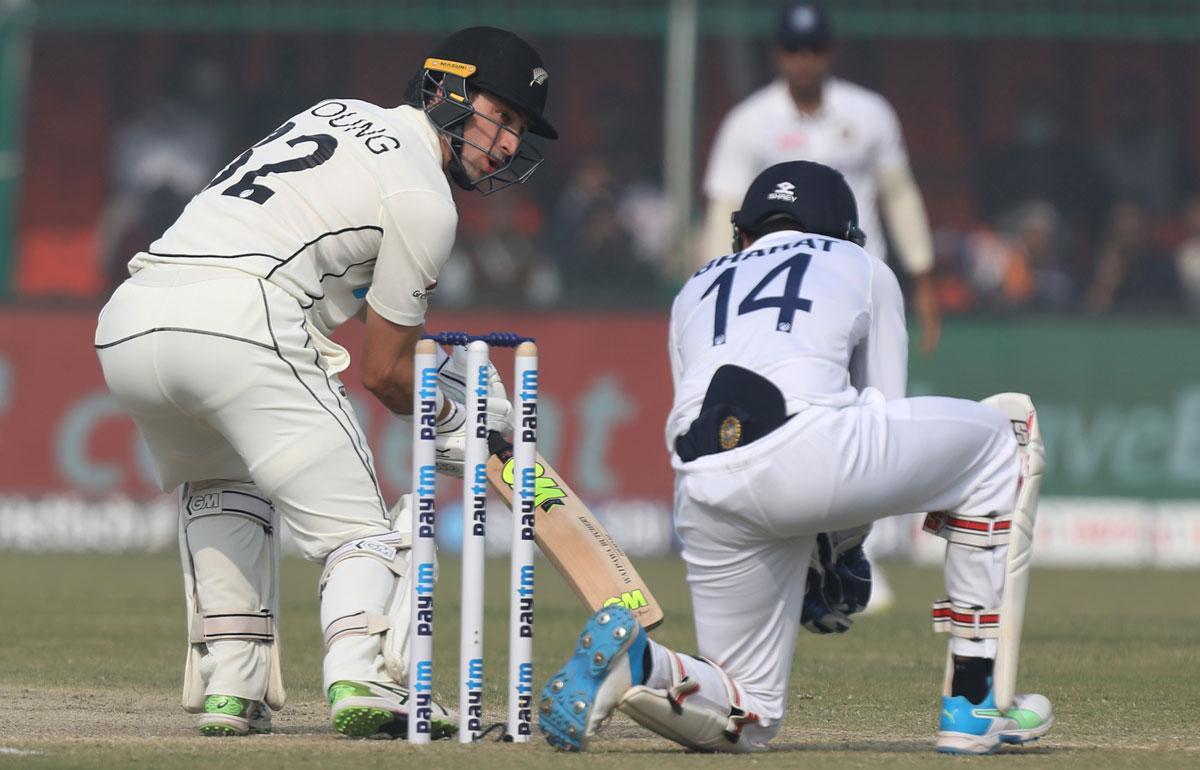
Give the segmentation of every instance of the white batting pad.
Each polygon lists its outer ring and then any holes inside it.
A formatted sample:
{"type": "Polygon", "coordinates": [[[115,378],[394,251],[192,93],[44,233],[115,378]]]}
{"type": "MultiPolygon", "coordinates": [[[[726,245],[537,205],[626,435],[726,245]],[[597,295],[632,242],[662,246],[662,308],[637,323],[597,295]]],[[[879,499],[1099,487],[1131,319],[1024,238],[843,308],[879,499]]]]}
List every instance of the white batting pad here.
{"type": "Polygon", "coordinates": [[[329,556],[321,580],[321,622],[327,651],[324,667],[326,689],[337,680],[406,682],[407,677],[410,602],[409,575],[411,548],[409,496],[405,496],[389,514],[396,530],[385,535],[351,541],[334,550],[329,556]]]}
{"type": "Polygon", "coordinates": [[[265,702],[275,711],[283,707],[286,696],[282,682],[278,622],[279,609],[278,586],[279,556],[278,517],[272,505],[252,484],[223,481],[185,484],[181,502],[179,536],[188,618],[188,651],[185,665],[183,707],[191,713],[201,713],[206,694],[223,694],[265,702]]]}

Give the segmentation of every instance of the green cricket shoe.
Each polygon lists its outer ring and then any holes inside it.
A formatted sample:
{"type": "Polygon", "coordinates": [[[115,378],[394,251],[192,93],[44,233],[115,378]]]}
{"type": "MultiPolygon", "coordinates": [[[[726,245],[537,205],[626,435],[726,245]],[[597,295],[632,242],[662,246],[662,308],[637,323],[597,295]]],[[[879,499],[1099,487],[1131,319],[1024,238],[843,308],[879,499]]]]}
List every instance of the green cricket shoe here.
{"type": "Polygon", "coordinates": [[[199,719],[199,731],[202,736],[223,737],[241,736],[253,733],[271,733],[271,711],[260,701],[254,701],[234,696],[216,695],[208,695],[205,700],[202,714],[199,719]]]}
{"type": "MultiPolygon", "coordinates": [[[[328,692],[333,727],[338,733],[350,737],[365,737],[385,735],[395,738],[407,738],[409,692],[406,687],[389,683],[340,680],[330,686],[328,692]]],[[[457,731],[458,715],[434,701],[431,722],[431,736],[434,740],[452,737],[457,731]]]]}
{"type": "Polygon", "coordinates": [[[1017,694],[1014,698],[1012,706],[1004,715],[1017,724],[1003,731],[1000,737],[1002,743],[1020,745],[1037,740],[1049,733],[1054,723],[1054,715],[1050,701],[1045,696],[1038,694],[1017,694]]]}

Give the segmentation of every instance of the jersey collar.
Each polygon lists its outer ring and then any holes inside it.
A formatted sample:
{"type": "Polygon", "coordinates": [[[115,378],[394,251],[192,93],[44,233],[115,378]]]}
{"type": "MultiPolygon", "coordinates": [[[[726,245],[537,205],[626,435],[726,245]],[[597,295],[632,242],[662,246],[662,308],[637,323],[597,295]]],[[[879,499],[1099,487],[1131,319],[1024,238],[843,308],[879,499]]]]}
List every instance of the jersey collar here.
{"type": "Polygon", "coordinates": [[[428,148],[440,165],[442,158],[440,142],[438,133],[424,112],[409,105],[401,105],[391,110],[400,120],[413,124],[428,148]]]}
{"type": "Polygon", "coordinates": [[[751,243],[745,250],[746,251],[765,248],[791,240],[800,240],[804,238],[823,238],[831,240],[828,236],[822,236],[798,230],[782,230],[769,233],[761,237],[757,240],[751,243]]]}

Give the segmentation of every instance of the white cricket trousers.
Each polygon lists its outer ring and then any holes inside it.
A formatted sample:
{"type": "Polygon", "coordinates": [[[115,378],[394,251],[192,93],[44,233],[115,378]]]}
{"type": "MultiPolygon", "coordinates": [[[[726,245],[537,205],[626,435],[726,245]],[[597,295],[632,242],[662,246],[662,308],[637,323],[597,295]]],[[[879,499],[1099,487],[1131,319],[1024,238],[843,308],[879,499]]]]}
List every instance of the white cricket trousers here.
{"type": "MultiPolygon", "coordinates": [[[[687,568],[700,654],[721,666],[742,687],[749,699],[748,709],[764,718],[760,726],[748,726],[742,737],[755,745],[777,733],[785,710],[787,687],[798,632],[810,556],[817,533],[846,529],[897,514],[945,510],[973,517],[1010,512],[1015,505],[1019,471],[1018,449],[1008,419],[998,411],[973,401],[932,397],[885,401],[880,392],[867,388],[855,405],[843,408],[809,407],[763,438],[746,446],[683,463],[676,457],[675,518],[687,568]]],[[[1006,546],[988,550],[950,545],[946,554],[946,589],[956,603],[989,607],[999,606],[1003,586],[1006,546]]],[[[950,646],[955,654],[993,657],[996,645],[954,637],[950,646]]]]}
{"type": "MultiPolygon", "coordinates": [[[[164,492],[186,482],[252,483],[273,504],[307,558],[319,561],[347,541],[389,534],[386,507],[380,494],[371,452],[345,392],[324,351],[332,345],[311,331],[299,301],[274,285],[233,269],[160,265],[144,269],[120,286],[100,315],[95,344],[107,384],[114,398],[135,420],[152,453],[164,492]]],[[[237,607],[243,581],[228,579],[230,562],[242,569],[256,558],[259,546],[245,531],[255,526],[228,516],[199,518],[189,527],[188,540],[196,567],[201,607],[237,607]]],[[[219,659],[207,692],[258,698],[265,688],[266,660],[262,644],[230,641],[209,646],[219,659]]]]}

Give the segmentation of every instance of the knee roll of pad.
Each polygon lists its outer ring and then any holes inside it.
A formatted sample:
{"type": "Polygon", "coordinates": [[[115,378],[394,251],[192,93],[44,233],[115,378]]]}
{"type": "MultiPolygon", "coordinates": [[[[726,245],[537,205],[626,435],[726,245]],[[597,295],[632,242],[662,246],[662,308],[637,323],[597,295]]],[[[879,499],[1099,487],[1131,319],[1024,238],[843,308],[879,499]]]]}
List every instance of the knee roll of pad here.
{"type": "Polygon", "coordinates": [[[279,540],[277,530],[278,518],[271,502],[260,494],[251,483],[218,482],[185,485],[181,501],[179,536],[189,623],[182,706],[191,713],[203,712],[206,682],[212,671],[205,663],[208,643],[224,641],[244,641],[269,645],[268,689],[261,698],[274,710],[282,709],[286,696],[282,679],[278,627],[279,605],[279,540]],[[213,521],[217,519],[229,529],[230,537],[224,541],[210,531],[204,539],[207,547],[217,549],[224,558],[199,560],[189,530],[198,520],[213,521]],[[222,597],[211,606],[201,603],[199,587],[202,582],[222,597]],[[248,538],[234,536],[235,524],[245,522],[252,524],[256,532],[248,538]]]}

